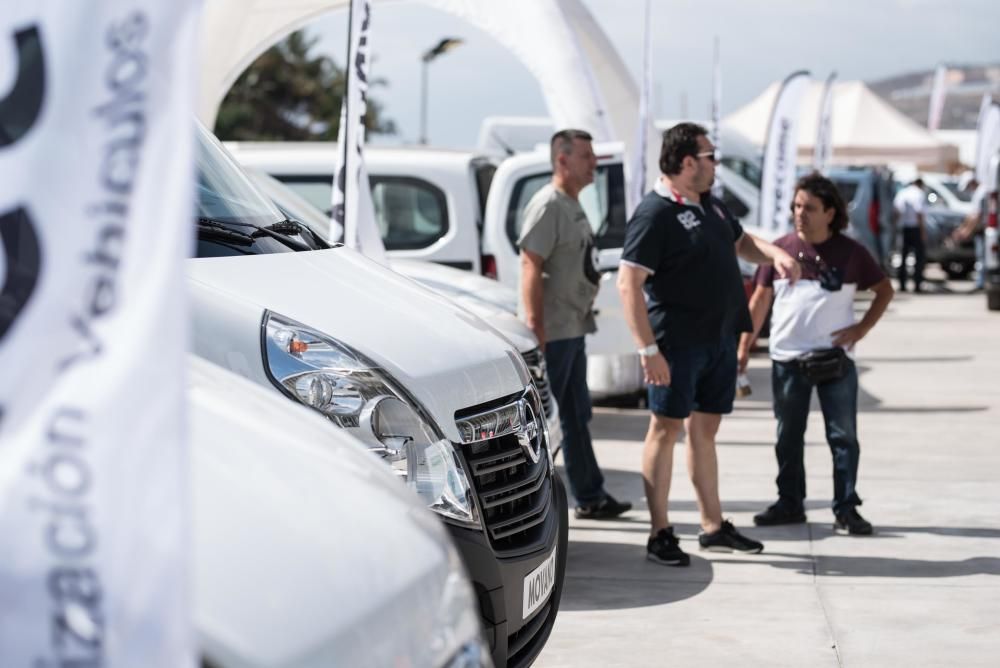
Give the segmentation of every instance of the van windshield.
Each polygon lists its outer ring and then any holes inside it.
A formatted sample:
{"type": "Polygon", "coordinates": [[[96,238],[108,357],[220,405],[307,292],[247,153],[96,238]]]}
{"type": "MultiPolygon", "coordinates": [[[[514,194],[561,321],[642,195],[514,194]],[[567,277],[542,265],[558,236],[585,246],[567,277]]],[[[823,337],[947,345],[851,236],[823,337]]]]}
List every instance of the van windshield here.
{"type": "Polygon", "coordinates": [[[267,197],[256,188],[208,130],[199,124],[197,132],[196,158],[197,172],[196,192],[197,196],[196,218],[198,229],[196,258],[292,252],[305,249],[300,240],[283,233],[281,225],[285,218],[267,197]]]}

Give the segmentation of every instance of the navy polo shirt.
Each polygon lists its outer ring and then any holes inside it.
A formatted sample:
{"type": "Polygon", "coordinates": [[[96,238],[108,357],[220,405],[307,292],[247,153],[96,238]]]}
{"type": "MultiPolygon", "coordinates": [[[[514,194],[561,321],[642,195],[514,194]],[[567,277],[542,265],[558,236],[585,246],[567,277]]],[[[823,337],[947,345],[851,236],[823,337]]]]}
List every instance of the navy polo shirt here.
{"type": "Polygon", "coordinates": [[[645,269],[650,274],[643,286],[651,325],[658,344],[664,348],[716,343],[752,328],[743,284],[736,257],[735,243],[743,234],[742,227],[721,202],[706,192],[697,203],[670,191],[660,179],[653,190],[646,195],[627,224],[621,263],[645,269]]]}

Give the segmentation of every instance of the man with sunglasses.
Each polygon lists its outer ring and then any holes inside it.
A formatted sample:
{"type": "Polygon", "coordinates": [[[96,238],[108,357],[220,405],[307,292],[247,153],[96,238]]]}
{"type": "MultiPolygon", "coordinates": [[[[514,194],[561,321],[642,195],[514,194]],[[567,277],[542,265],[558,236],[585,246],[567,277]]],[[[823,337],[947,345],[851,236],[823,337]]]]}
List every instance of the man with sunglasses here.
{"type": "Polygon", "coordinates": [[[891,282],[865,248],[842,233],[849,220],[845,204],[833,182],[817,173],[802,178],[796,186],[792,209],[795,231],[773,242],[800,260],[803,278],[793,285],[774,274],[770,267],[760,267],[755,278],[756,287],[749,302],[754,332],[741,335],[738,356],[741,373],[746,368],[752,343],[773,303],[769,341],[774,409],[777,422],[778,501],[753,518],[757,526],[804,523],[806,488],[804,464],[804,439],[812,393],[815,386],[822,410],[827,440],[833,457],[835,531],[856,535],[870,535],[874,528],[856,509],[862,502],[856,491],[858,468],[857,410],[858,376],[849,351],[879,322],[894,294],[891,282]],[[853,306],[856,291],[872,290],[875,295],[861,321],[855,322],[853,306]],[[828,362],[818,371],[816,350],[828,362]]]}
{"type": "Polygon", "coordinates": [[[732,523],[723,519],[720,500],[715,438],[723,415],[732,412],[737,374],[736,342],[739,332],[750,329],[750,320],[736,254],[752,262],[775,265],[779,274],[793,281],[799,277],[800,267],[785,251],[743,232],[741,225],[709,191],[715,178],[716,152],[703,126],[682,122],[664,133],[660,159],[661,175],[652,192],[646,195],[627,224],[618,282],[626,320],[636,341],[648,389],[651,418],[644,445],[643,474],[652,528],[647,544],[647,559],[664,565],[687,566],[690,558],[681,548],[668,518],[668,499],[672,473],[673,448],[683,428],[687,432],[688,472],[694,486],[701,516],[700,549],[758,554],[764,545],[737,532],[732,523]]]}

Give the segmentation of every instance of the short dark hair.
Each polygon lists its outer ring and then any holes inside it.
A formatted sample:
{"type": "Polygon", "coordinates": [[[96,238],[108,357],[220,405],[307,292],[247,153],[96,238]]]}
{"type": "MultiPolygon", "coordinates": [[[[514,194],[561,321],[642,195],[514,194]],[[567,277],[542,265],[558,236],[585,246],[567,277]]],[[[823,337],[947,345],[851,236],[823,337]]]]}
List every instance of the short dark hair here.
{"type": "Polygon", "coordinates": [[[662,173],[668,176],[672,176],[680,173],[682,169],[682,162],[685,157],[696,157],[699,150],[697,139],[701,136],[708,136],[708,132],[703,126],[688,122],[683,122],[672,127],[663,133],[659,164],[662,173]]]}
{"type": "Polygon", "coordinates": [[[568,154],[572,152],[574,140],[578,140],[593,141],[592,135],[583,130],[569,128],[557,131],[552,136],[550,140],[550,161],[554,168],[556,164],[557,155],[562,154],[568,154]]]}
{"type": "Polygon", "coordinates": [[[849,220],[847,212],[847,207],[835,183],[816,171],[803,177],[796,183],[795,192],[802,190],[822,201],[824,209],[834,208],[834,216],[831,222],[831,232],[838,233],[847,227],[849,220]]]}

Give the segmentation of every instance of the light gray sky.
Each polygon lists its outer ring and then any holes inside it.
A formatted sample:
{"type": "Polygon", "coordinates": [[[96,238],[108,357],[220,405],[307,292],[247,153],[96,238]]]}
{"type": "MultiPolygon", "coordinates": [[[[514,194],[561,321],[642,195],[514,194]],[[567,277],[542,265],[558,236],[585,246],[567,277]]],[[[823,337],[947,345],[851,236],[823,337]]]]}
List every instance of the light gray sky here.
{"type": "MultiPolygon", "coordinates": [[[[808,69],[820,80],[836,69],[839,80],[868,80],[935,67],[939,62],[959,64],[1000,63],[1000,0],[653,0],[654,112],[658,118],[678,118],[686,108],[689,117],[708,118],[711,91],[711,61],[714,35],[720,36],[724,115],[748,102],[772,82],[797,69],[808,69]]],[[[473,147],[482,118],[492,115],[547,115],[538,85],[524,66],[487,34],[458,19],[411,1],[374,4],[372,21],[373,76],[388,79],[388,86],[372,91],[399,128],[398,136],[372,140],[380,144],[415,144],[419,133],[420,55],[443,37],[461,37],[466,43],[429,64],[429,137],[432,144],[450,147],[473,147]]],[[[583,0],[638,80],[641,61],[643,0],[583,0]]],[[[337,12],[315,23],[312,28],[324,35],[319,48],[341,64],[345,61],[346,12],[337,12]]]]}

